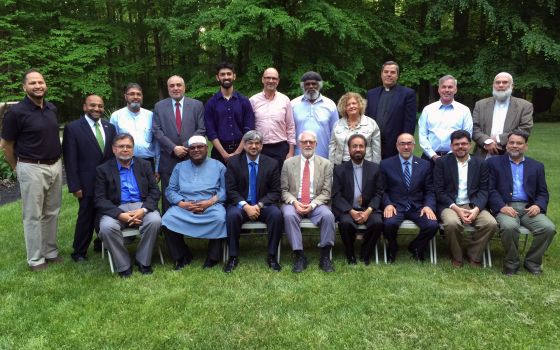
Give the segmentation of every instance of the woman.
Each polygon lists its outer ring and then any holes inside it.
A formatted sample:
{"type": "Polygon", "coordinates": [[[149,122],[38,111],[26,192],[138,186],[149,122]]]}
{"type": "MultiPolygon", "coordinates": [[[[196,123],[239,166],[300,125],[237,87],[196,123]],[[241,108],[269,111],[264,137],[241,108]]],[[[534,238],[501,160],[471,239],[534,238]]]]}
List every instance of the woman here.
{"type": "Polygon", "coordinates": [[[361,134],[366,138],[367,142],[366,153],[364,158],[369,161],[379,163],[381,159],[380,132],[378,125],[373,119],[364,115],[367,102],[358,93],[348,92],[340,98],[337,108],[342,118],[338,120],[334,127],[329,145],[329,160],[335,165],[350,160],[350,156],[347,142],[350,136],[354,134],[361,134]]]}

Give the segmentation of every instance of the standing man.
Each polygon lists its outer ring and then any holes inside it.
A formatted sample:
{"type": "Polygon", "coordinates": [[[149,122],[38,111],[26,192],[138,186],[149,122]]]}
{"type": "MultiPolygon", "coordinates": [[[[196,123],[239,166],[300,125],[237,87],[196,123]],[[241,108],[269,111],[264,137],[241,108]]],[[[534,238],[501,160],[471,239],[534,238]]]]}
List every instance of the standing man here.
{"type": "Polygon", "coordinates": [[[332,209],[334,214],[338,218],[340,235],[344,244],[346,257],[349,264],[353,265],[357,263],[354,252],[354,244],[356,237],[357,225],[365,224],[366,228],[360,254],[360,258],[365,265],[369,265],[373,248],[376,244],[383,229],[383,225],[381,213],[381,203],[383,195],[383,190],[379,165],[364,159],[367,145],[367,139],[362,134],[353,134],[347,141],[351,161],[341,163],[334,168],[332,193],[333,197],[332,209]]]}
{"type": "Polygon", "coordinates": [[[415,261],[423,262],[426,248],[430,241],[435,235],[439,227],[436,216],[436,201],[433,186],[431,164],[427,161],[412,155],[416,144],[413,135],[405,133],[398,137],[396,146],[399,154],[383,160],[380,165],[383,181],[384,194],[383,198],[384,214],[384,235],[388,242],[388,262],[394,262],[398,248],[396,239],[399,227],[405,219],[413,221],[419,228],[419,234],[408,244],[408,250],[415,261]]]}
{"type": "Polygon", "coordinates": [[[279,170],[281,170],[284,161],[294,155],[295,139],[295,126],[289,97],[276,90],[280,81],[278,71],[274,68],[269,68],[264,71],[262,78],[263,91],[252,96],[250,100],[255,116],[255,129],[260,132],[263,136],[264,143],[262,149],[262,153],[277,160],[279,165],[279,170]]]}
{"type": "MultiPolygon", "coordinates": [[[[159,144],[160,150],[160,156],[159,171],[161,182],[162,192],[166,194],[166,189],[169,184],[169,180],[172,172],[176,164],[184,160],[188,159],[188,139],[194,135],[205,135],[203,104],[199,101],[185,96],[185,84],[183,78],[175,75],[170,77],[167,82],[168,92],[170,97],[160,101],[156,104],[154,108],[152,129],[153,135],[159,144]]],[[[162,213],[165,213],[169,207],[169,202],[165,195],[162,198],[162,213]]]]}
{"type": "Polygon", "coordinates": [[[124,96],[127,106],[114,112],[111,116],[110,123],[115,126],[117,134],[127,133],[133,136],[134,140],[134,153],[135,157],[141,158],[149,162],[155,172],[156,180],[160,176],[157,174],[159,161],[159,145],[153,136],[152,127],[152,121],[153,113],[150,111],[141,107],[143,102],[143,94],[141,86],[136,83],[130,83],[125,87],[124,96]]]}
{"type": "Polygon", "coordinates": [[[212,142],[213,146],[211,153],[211,157],[225,164],[232,155],[239,154],[244,149],[241,140],[246,131],[255,130],[255,118],[251,104],[248,98],[235,91],[233,86],[236,76],[233,64],[222,62],[216,66],[216,79],[220,85],[220,90],[206,103],[204,113],[204,118],[208,139],[212,142]]]}
{"type": "Polygon", "coordinates": [[[47,92],[47,86],[42,75],[35,70],[29,70],[23,74],[23,90],[26,94],[23,101],[13,106],[4,116],[1,145],[7,161],[11,168],[16,171],[21,193],[22,204],[23,227],[26,246],[28,265],[32,271],[42,270],[47,267],[47,263],[57,263],[62,261],[57,248],[57,220],[61,204],[62,164],[60,160],[61,150],[56,107],[44,99],[47,92]]]}
{"type": "Polygon", "coordinates": [[[396,155],[398,152],[394,145],[396,144],[398,135],[402,133],[414,134],[416,123],[416,94],[414,90],[397,84],[400,72],[398,64],[393,61],[387,61],[382,65],[381,74],[382,86],[369,90],[366,95],[367,101],[366,115],[374,119],[380,128],[381,136],[381,157],[384,159],[396,155]]]}
{"type": "Polygon", "coordinates": [[[466,257],[471,266],[479,267],[482,255],[487,243],[497,228],[496,221],[489,212],[485,210],[488,198],[488,169],[484,160],[469,155],[470,144],[471,140],[469,132],[462,130],[457,130],[450,135],[452,153],[446,155],[435,163],[433,177],[438,209],[443,226],[445,234],[449,242],[453,265],[460,268],[463,264],[463,252],[461,245],[463,238],[464,225],[473,225],[475,231],[469,241],[466,253],[466,257]]]}
{"type": "Polygon", "coordinates": [[[64,129],[63,142],[64,163],[66,172],[68,189],[78,200],[79,206],[74,235],[72,259],[76,262],[83,262],[87,260],[87,252],[95,228],[99,232],[98,219],[95,207],[95,187],[96,167],[114,156],[112,150],[112,142],[116,134],[114,126],[102,118],[104,111],[104,103],[102,97],[95,95],[88,95],[85,100],[83,106],[84,116],[66,125],[64,129]]]}
{"type": "MultiPolygon", "coordinates": [[[[296,138],[299,139],[300,135],[305,131],[312,131],[316,136],[316,149],[315,154],[323,158],[328,159],[329,153],[328,146],[331,139],[332,131],[339,117],[336,105],[332,100],[322,95],[320,92],[323,86],[322,77],[316,72],[310,71],[303,74],[300,84],[303,91],[303,95],[296,98],[291,101],[296,130],[296,138]]],[[[302,150],[298,147],[295,154],[300,154],[302,150]]]]}
{"type": "Polygon", "coordinates": [[[303,217],[307,217],[316,225],[320,227],[320,241],[318,245],[321,249],[321,256],[319,267],[326,272],[335,272],[330,256],[331,251],[335,238],[335,218],[328,206],[331,196],[332,177],[333,165],[326,159],[314,153],[317,146],[317,136],[311,131],[303,131],[299,137],[299,146],[301,150],[301,155],[288,159],[282,168],[281,179],[282,199],[284,203],[282,207],[285,231],[289,241],[295,254],[295,260],[292,272],[301,273],[307,266],[307,259],[304,254],[300,224],[303,217]]]}
{"type": "Polygon", "coordinates": [[[419,143],[423,150],[422,158],[429,160],[433,163],[442,156],[450,152],[450,135],[457,130],[466,130],[469,134],[469,140],[472,133],[473,123],[471,114],[468,107],[454,100],[454,97],[457,92],[457,81],[452,75],[446,75],[439,79],[439,83],[438,92],[440,96],[439,100],[425,107],[423,110],[418,123],[419,131],[419,143]]]}
{"type": "Polygon", "coordinates": [[[245,153],[237,155],[231,157],[227,164],[226,181],[227,195],[229,206],[227,210],[226,219],[229,251],[230,257],[224,269],[226,273],[232,272],[238,264],[239,241],[242,224],[247,221],[261,221],[266,223],[268,232],[268,251],[267,264],[273,271],[280,271],[281,267],[278,262],[276,254],[282,233],[283,225],[283,220],[281,212],[277,205],[281,197],[280,182],[280,174],[277,161],[261,152],[263,145],[263,136],[260,132],[253,130],[246,133],[242,139],[244,146],[245,153]]]}
{"type": "Polygon", "coordinates": [[[532,244],[524,259],[524,268],[529,272],[536,275],[541,274],[542,257],[552,241],[556,232],[555,226],[546,214],[549,197],[543,164],[524,155],[528,148],[527,142],[529,134],[522,130],[514,130],[508,135],[506,148],[507,154],[490,158],[487,162],[490,173],[490,188],[489,207],[496,217],[500,228],[500,234],[505,253],[503,273],[510,276],[516,274],[520,266],[520,261],[518,247],[520,232],[520,225],[527,227],[533,234],[532,244]]]}
{"type": "Polygon", "coordinates": [[[475,154],[484,157],[491,156],[505,153],[505,147],[507,143],[507,136],[509,132],[518,129],[530,134],[533,124],[533,105],[529,102],[523,99],[511,96],[513,88],[513,78],[508,72],[501,72],[494,77],[493,90],[493,97],[486,98],[476,102],[473,112],[473,139],[476,143],[476,149],[475,154]]]}

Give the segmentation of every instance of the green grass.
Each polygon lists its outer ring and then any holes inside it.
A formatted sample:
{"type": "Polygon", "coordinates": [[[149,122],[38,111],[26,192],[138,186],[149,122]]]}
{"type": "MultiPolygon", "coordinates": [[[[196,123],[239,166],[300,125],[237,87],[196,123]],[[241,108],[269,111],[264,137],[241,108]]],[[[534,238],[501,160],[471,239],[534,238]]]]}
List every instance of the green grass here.
{"type": "MultiPolygon", "coordinates": [[[[108,263],[91,250],[89,263],[78,265],[69,260],[76,209],[75,199],[65,193],[59,226],[59,245],[66,262],[37,273],[27,271],[19,202],[0,207],[0,349],[102,348],[163,349],[279,348],[386,349],[418,348],[475,349],[557,349],[560,343],[560,263],[558,243],[554,242],[544,259],[544,274],[538,278],[524,272],[510,279],[500,274],[503,251],[499,241],[494,240],[492,246],[494,267],[486,269],[452,268],[444,241],[438,241],[438,265],[414,265],[402,252],[395,265],[347,266],[338,241],[334,254],[336,272],[328,275],[319,271],[315,237],[306,237],[305,242],[312,263],[305,272],[298,275],[291,273],[291,257],[288,244],[284,238],[282,263],[284,268],[280,273],[269,272],[264,263],[266,243],[262,237],[241,239],[241,264],[232,274],[226,275],[218,268],[208,271],[200,269],[205,253],[205,244],[191,240],[196,257],[193,265],[175,273],[169,260],[162,267],[154,257],[154,275],[142,276],[136,270],[132,278],[124,280],[110,274],[108,263]]],[[[530,142],[530,155],[546,163],[551,202],[548,213],[557,225],[560,221],[558,193],[559,157],[556,148],[560,124],[537,124],[530,142]]],[[[403,252],[407,237],[403,236],[399,241],[403,252]]]]}

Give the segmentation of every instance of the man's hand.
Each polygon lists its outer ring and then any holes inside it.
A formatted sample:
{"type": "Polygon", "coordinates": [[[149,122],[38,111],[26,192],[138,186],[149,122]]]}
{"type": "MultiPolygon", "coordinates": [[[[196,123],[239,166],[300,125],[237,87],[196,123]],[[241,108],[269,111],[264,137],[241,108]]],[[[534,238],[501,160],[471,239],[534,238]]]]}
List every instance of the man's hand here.
{"type": "Polygon", "coordinates": [[[537,205],[533,205],[528,208],[525,209],[527,213],[530,217],[534,217],[539,214],[540,214],[540,207],[537,205]]]}
{"type": "Polygon", "coordinates": [[[257,205],[251,205],[247,204],[243,206],[243,210],[244,210],[251,221],[253,221],[257,220],[260,215],[260,207],[257,205]]]}
{"type": "Polygon", "coordinates": [[[128,226],[140,225],[145,214],[143,209],[139,207],[139,209],[131,211],[121,213],[118,217],[118,220],[128,226]]]}
{"type": "Polygon", "coordinates": [[[72,193],[75,198],[80,199],[83,197],[83,193],[82,190],[77,190],[79,191],[76,191],[72,193]]]}
{"type": "Polygon", "coordinates": [[[160,175],[159,172],[155,172],[154,175],[156,183],[159,183],[160,179],[160,175]]]}
{"type": "Polygon", "coordinates": [[[230,154],[224,151],[224,153],[221,153],[222,157],[226,163],[227,163],[229,159],[233,154],[230,154]]]}
{"type": "Polygon", "coordinates": [[[484,149],[490,154],[495,155],[499,153],[499,149],[497,143],[495,142],[491,142],[493,143],[486,144],[484,145],[484,149]]]}
{"type": "Polygon", "coordinates": [[[186,147],[182,146],[175,146],[173,150],[174,153],[177,157],[182,158],[186,157],[188,154],[188,150],[186,147]]]}
{"type": "Polygon", "coordinates": [[[474,208],[469,210],[468,209],[467,220],[469,221],[468,224],[469,224],[473,223],[480,212],[480,209],[477,207],[474,208]]]}
{"type": "Polygon", "coordinates": [[[431,208],[427,206],[426,206],[421,209],[420,216],[422,216],[426,215],[427,218],[431,220],[437,220],[437,218],[435,214],[431,208]]]}
{"type": "Polygon", "coordinates": [[[432,155],[432,158],[431,158],[434,163],[440,158],[442,157],[438,155],[436,153],[433,157],[432,155]]]}
{"type": "Polygon", "coordinates": [[[181,201],[176,204],[181,208],[192,212],[194,212],[197,207],[198,207],[196,203],[192,201],[181,201]]]}
{"type": "Polygon", "coordinates": [[[387,205],[384,210],[383,214],[384,218],[390,218],[397,214],[396,208],[392,205],[387,205]]]}
{"type": "Polygon", "coordinates": [[[460,219],[464,224],[471,224],[471,222],[468,218],[470,214],[470,210],[462,208],[456,205],[454,205],[450,208],[453,210],[454,210],[460,219]]]}
{"type": "Polygon", "coordinates": [[[518,216],[517,212],[513,207],[509,206],[506,205],[500,209],[500,213],[501,213],[508,216],[512,217],[516,217],[518,216]]]}
{"type": "Polygon", "coordinates": [[[293,205],[294,205],[295,208],[297,213],[301,215],[306,215],[313,210],[310,204],[305,205],[298,201],[294,201],[293,205]]]}

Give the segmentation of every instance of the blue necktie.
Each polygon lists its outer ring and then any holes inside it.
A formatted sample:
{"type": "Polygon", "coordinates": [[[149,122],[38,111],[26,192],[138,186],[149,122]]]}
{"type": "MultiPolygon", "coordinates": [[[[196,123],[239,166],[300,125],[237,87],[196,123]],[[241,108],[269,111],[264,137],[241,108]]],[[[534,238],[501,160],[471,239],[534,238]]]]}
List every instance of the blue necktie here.
{"type": "Polygon", "coordinates": [[[404,164],[404,175],[405,185],[408,191],[409,188],[410,190],[411,176],[409,165],[410,163],[407,161],[406,161],[402,164],[404,164]]]}
{"type": "Polygon", "coordinates": [[[252,161],[248,164],[250,165],[249,184],[249,192],[250,204],[254,206],[257,202],[257,193],[256,195],[257,189],[257,175],[256,166],[257,164],[253,161],[252,161]]]}

